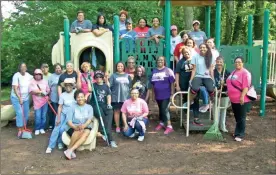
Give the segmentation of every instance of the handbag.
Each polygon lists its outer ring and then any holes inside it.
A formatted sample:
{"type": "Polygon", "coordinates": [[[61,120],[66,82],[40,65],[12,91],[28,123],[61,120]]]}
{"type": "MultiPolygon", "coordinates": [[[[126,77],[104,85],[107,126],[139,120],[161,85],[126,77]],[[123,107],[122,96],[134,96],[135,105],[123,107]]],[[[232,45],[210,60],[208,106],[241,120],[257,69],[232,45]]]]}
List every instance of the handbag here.
{"type": "MultiPolygon", "coordinates": [[[[257,94],[253,85],[252,84],[249,88],[247,93],[246,94],[247,97],[252,101],[258,100],[257,99],[257,94]]],[[[242,89],[241,89],[232,83],[232,78],[235,73],[236,72],[234,72],[231,77],[231,84],[234,88],[238,89],[241,93],[242,91],[242,89]]]]}

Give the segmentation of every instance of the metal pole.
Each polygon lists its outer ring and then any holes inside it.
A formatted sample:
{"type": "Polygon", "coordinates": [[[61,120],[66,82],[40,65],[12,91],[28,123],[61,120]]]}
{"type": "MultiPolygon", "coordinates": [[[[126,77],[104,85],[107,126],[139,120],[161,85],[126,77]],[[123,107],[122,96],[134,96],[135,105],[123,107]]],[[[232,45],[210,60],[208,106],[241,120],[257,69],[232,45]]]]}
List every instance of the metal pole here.
{"type": "Polygon", "coordinates": [[[262,117],[266,116],[265,115],[266,92],[267,88],[267,72],[268,54],[268,48],[269,30],[269,14],[270,12],[267,8],[264,13],[264,26],[263,43],[263,50],[262,67],[261,90],[260,108],[260,114],[258,114],[262,117]]]}
{"type": "Polygon", "coordinates": [[[215,40],[216,48],[219,48],[220,46],[221,29],[221,2],[220,0],[216,0],[216,16],[215,31],[215,40]]]}
{"type": "Polygon", "coordinates": [[[170,34],[171,18],[171,0],[166,0],[165,3],[165,45],[166,43],[165,52],[166,61],[168,68],[170,64],[170,34]]]}
{"type": "Polygon", "coordinates": [[[118,62],[120,61],[120,56],[119,41],[119,17],[120,16],[116,15],[113,17],[114,25],[114,33],[113,31],[114,37],[114,65],[118,62]]]}
{"type": "Polygon", "coordinates": [[[253,16],[252,15],[248,15],[248,46],[253,46],[253,16]]]}
{"type": "Polygon", "coordinates": [[[70,19],[66,18],[64,20],[64,38],[65,44],[64,42],[65,46],[65,54],[64,52],[65,58],[65,64],[66,62],[71,60],[70,57],[70,42],[69,27],[69,20],[70,19]]]}
{"type": "Polygon", "coordinates": [[[210,11],[211,7],[210,6],[206,6],[205,9],[205,31],[207,38],[210,38],[210,22],[211,12],[210,14],[211,9],[210,11]]]}

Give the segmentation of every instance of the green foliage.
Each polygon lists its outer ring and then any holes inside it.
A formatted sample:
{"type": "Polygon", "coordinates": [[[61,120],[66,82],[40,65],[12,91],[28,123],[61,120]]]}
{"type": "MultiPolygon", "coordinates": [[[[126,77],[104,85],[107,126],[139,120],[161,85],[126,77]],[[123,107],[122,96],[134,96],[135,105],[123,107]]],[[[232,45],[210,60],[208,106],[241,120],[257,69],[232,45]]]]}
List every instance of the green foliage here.
{"type": "MultiPolygon", "coordinates": [[[[133,21],[135,26],[139,18],[143,17],[147,19],[151,26],[151,19],[156,16],[161,18],[161,24],[163,23],[162,14],[162,8],[158,7],[157,1],[146,1],[33,1],[15,2],[16,8],[18,12],[12,14],[11,18],[5,19],[2,23],[3,28],[2,35],[2,46],[1,58],[2,64],[1,73],[2,75],[1,84],[10,84],[13,73],[17,71],[17,65],[23,61],[27,63],[29,72],[40,66],[44,62],[51,63],[51,53],[53,45],[57,42],[59,36],[59,32],[63,31],[63,18],[67,16],[71,24],[76,18],[76,12],[82,9],[85,13],[85,18],[90,20],[95,24],[97,15],[101,13],[105,14],[108,24],[113,24],[113,16],[117,14],[123,9],[128,11],[133,21]]],[[[236,22],[237,16],[241,17],[238,25],[242,26],[235,31],[237,37],[235,42],[239,44],[246,44],[246,37],[247,15],[256,13],[253,8],[255,1],[245,1],[243,7],[237,11],[236,6],[234,10],[235,12],[234,18],[236,22]]],[[[264,8],[270,9],[271,14],[270,39],[276,39],[276,21],[275,2],[265,1],[264,8]]],[[[179,31],[183,30],[184,23],[183,16],[183,7],[176,6],[172,8],[172,24],[179,26],[179,31]]],[[[194,19],[199,19],[201,22],[201,27],[204,31],[204,7],[194,7],[194,19]]],[[[225,17],[226,13],[225,2],[222,5],[222,45],[225,40],[225,27],[227,22],[225,17]]],[[[215,37],[215,5],[211,9],[211,36],[215,37]]],[[[235,6],[239,3],[235,0],[235,6]]],[[[263,11],[259,14],[263,15],[263,11]]]]}

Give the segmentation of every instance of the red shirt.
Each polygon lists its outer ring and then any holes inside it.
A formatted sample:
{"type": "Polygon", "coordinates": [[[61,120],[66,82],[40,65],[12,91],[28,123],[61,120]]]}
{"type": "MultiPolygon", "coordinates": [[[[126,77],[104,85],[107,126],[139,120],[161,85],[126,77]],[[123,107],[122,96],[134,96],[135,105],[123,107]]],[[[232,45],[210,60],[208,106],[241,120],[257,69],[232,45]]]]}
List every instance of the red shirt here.
{"type": "Polygon", "coordinates": [[[182,42],[178,44],[177,44],[174,51],[174,56],[176,56],[180,59],[181,52],[179,51],[182,46],[184,46],[184,43],[182,42]]]}
{"type": "Polygon", "coordinates": [[[137,34],[137,37],[140,38],[145,38],[147,33],[149,29],[149,27],[139,28],[141,27],[137,27],[133,29],[137,34]]]}

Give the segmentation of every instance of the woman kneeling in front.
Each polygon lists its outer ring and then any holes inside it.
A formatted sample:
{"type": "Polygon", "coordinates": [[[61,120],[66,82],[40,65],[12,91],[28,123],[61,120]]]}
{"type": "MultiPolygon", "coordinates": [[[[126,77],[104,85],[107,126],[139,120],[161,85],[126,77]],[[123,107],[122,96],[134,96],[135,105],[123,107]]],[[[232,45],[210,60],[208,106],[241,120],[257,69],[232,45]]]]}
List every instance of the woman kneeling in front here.
{"type": "Polygon", "coordinates": [[[132,89],[131,92],[131,98],[125,101],[121,109],[123,121],[124,123],[124,135],[128,137],[133,138],[136,136],[135,130],[139,132],[139,134],[138,141],[142,141],[144,140],[144,136],[146,129],[146,124],[148,123],[148,119],[147,116],[149,112],[148,106],[146,102],[143,99],[139,98],[139,91],[136,89],[132,89]]]}
{"type": "Polygon", "coordinates": [[[80,90],[77,90],[74,95],[74,97],[77,102],[76,104],[71,107],[67,114],[67,123],[70,128],[67,130],[67,134],[71,137],[71,140],[67,150],[63,152],[68,159],[76,158],[76,155],[74,151],[81,145],[85,142],[92,128],[91,122],[93,117],[93,108],[89,105],[85,103],[85,97],[84,93],[80,90]]]}

